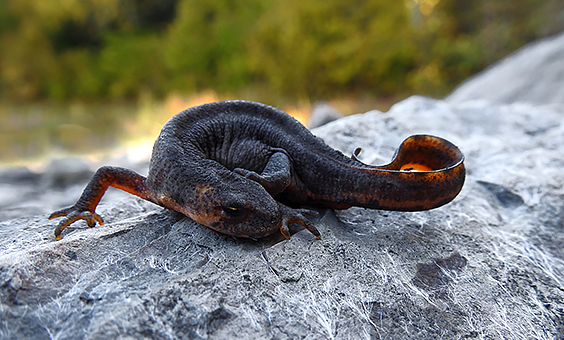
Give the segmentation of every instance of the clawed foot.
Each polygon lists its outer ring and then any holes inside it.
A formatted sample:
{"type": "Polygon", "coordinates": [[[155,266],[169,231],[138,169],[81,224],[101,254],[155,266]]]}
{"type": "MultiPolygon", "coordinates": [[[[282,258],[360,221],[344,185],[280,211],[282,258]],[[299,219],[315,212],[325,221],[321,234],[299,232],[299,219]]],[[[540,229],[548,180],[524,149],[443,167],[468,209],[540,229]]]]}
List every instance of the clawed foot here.
{"type": "Polygon", "coordinates": [[[273,196],[283,191],[288,185],[290,180],[289,175],[284,173],[268,174],[259,174],[253,171],[245,169],[239,168],[235,168],[233,172],[253,181],[257,182],[265,188],[269,194],[273,196]]]}
{"type": "Polygon", "coordinates": [[[290,238],[289,224],[298,224],[302,226],[313,234],[319,240],[321,236],[319,232],[309,220],[304,216],[317,216],[320,214],[316,211],[307,209],[294,209],[281,205],[283,214],[282,223],[280,227],[280,232],[284,235],[286,239],[290,238]]]}
{"type": "Polygon", "coordinates": [[[257,173],[256,172],[241,168],[236,168],[232,170],[234,171],[233,172],[246,178],[261,183],[259,182],[264,181],[263,177],[257,173]]]}
{"type": "Polygon", "coordinates": [[[103,220],[98,214],[93,211],[91,211],[80,209],[72,205],[72,207],[56,211],[49,216],[49,221],[57,217],[66,216],[60,222],[55,230],[55,236],[57,240],[60,240],[62,231],[68,226],[76,221],[81,219],[85,220],[89,227],[94,227],[97,221],[101,225],[103,225],[103,220]]]}

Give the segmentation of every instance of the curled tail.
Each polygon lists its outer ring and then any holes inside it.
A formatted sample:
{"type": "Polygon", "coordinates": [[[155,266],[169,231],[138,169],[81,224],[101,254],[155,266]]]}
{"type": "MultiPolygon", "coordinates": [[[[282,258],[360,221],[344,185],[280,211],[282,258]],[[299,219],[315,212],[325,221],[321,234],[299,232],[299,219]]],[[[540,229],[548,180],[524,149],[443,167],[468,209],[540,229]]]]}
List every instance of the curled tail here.
{"type": "Polygon", "coordinates": [[[359,206],[373,209],[407,211],[418,211],[432,209],[443,205],[453,200],[461,190],[465,180],[464,155],[455,145],[442,138],[426,135],[415,135],[407,138],[399,147],[391,163],[381,166],[371,166],[358,161],[356,157],[360,150],[356,150],[352,158],[356,161],[356,165],[343,165],[336,171],[325,177],[339,178],[332,183],[332,189],[325,192],[311,192],[305,200],[293,199],[299,203],[326,206],[336,209],[344,209],[354,206],[359,206]]]}
{"type": "Polygon", "coordinates": [[[391,163],[383,166],[371,166],[369,171],[375,173],[379,178],[375,184],[376,194],[371,198],[367,196],[363,206],[371,208],[388,210],[411,211],[429,210],[443,205],[453,200],[462,189],[465,179],[464,155],[454,144],[442,138],[426,135],[415,135],[407,138],[399,147],[391,163]]]}

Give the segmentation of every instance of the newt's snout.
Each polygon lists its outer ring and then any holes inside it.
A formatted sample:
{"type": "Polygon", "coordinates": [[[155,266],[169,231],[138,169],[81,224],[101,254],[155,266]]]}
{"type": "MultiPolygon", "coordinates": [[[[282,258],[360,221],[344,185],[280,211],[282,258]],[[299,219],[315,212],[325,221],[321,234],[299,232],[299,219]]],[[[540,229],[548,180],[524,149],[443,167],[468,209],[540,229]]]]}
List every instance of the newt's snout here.
{"type": "MultiPolygon", "coordinates": [[[[222,179],[230,184],[221,183],[210,192],[210,203],[206,210],[213,210],[213,218],[208,221],[197,221],[202,224],[206,225],[215,230],[223,233],[238,237],[261,238],[272,234],[278,230],[282,223],[282,215],[278,204],[266,191],[261,185],[255,182],[237,175],[229,180],[222,179]]],[[[201,211],[202,207],[196,209],[201,211]]]]}

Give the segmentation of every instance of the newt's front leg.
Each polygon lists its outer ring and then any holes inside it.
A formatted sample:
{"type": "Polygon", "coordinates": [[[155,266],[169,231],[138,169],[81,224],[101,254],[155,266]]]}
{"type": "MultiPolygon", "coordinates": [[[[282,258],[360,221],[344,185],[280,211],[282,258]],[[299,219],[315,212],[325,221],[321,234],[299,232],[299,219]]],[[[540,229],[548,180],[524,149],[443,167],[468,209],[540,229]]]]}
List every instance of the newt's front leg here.
{"type": "Polygon", "coordinates": [[[74,205],[68,208],[56,211],[49,216],[50,220],[57,217],[66,216],[60,222],[55,230],[55,236],[58,241],[61,237],[61,233],[67,226],[80,219],[85,220],[89,227],[94,227],[97,221],[102,226],[103,220],[95,211],[100,200],[109,186],[126,191],[139,197],[157,204],[162,205],[152,196],[154,196],[146,186],[144,177],[128,169],[117,167],[104,166],[98,169],[94,175],[78,200],[74,205]]]}
{"type": "Polygon", "coordinates": [[[290,238],[289,224],[297,224],[303,226],[307,230],[313,234],[317,239],[321,239],[321,235],[315,227],[305,216],[317,216],[320,214],[316,211],[307,209],[294,209],[286,206],[280,203],[279,205],[282,215],[282,223],[280,227],[280,231],[285,238],[288,239],[290,238]]]}
{"type": "MultiPolygon", "coordinates": [[[[291,170],[292,164],[290,158],[284,150],[277,150],[269,159],[263,171],[259,174],[253,171],[241,168],[236,168],[232,171],[262,185],[269,194],[274,196],[282,192],[287,188],[291,181],[291,170]]],[[[279,202],[279,206],[282,218],[279,230],[288,240],[290,237],[289,224],[297,224],[302,226],[313,234],[318,239],[322,236],[314,226],[305,216],[316,216],[320,214],[314,210],[304,209],[295,209],[288,207],[279,202]]]]}
{"type": "Polygon", "coordinates": [[[282,192],[290,184],[291,178],[291,161],[286,152],[281,150],[274,153],[269,159],[264,169],[261,174],[256,173],[256,172],[241,168],[235,168],[233,172],[259,183],[265,188],[270,195],[274,196],[282,192]]]}

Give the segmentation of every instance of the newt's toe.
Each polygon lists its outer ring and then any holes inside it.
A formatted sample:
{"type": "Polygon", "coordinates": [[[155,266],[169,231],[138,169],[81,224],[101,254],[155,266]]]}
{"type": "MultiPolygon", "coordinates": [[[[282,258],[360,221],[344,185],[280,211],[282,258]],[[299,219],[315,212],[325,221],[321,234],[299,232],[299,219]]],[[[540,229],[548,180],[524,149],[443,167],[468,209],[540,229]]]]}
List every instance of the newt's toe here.
{"type": "Polygon", "coordinates": [[[54,212],[47,218],[50,220],[51,220],[58,217],[66,216],[71,212],[72,208],[72,207],[70,208],[62,209],[54,212]]]}
{"type": "Polygon", "coordinates": [[[256,173],[256,172],[241,168],[235,168],[233,171],[233,172],[246,178],[260,183],[262,179],[262,178],[263,177],[256,173]]]}
{"type": "Polygon", "coordinates": [[[280,227],[280,231],[282,234],[286,239],[290,239],[291,234],[287,223],[284,222],[280,227]]]}
{"type": "Polygon", "coordinates": [[[314,235],[318,239],[322,238],[319,232],[315,227],[305,216],[319,216],[319,212],[307,209],[296,209],[286,208],[284,214],[285,215],[282,220],[282,224],[280,228],[280,232],[288,239],[290,238],[289,224],[298,224],[302,226],[314,235]]]}
{"type": "Polygon", "coordinates": [[[60,240],[62,231],[68,226],[76,221],[81,219],[85,220],[89,227],[94,227],[97,221],[101,226],[104,223],[102,218],[97,213],[89,211],[82,211],[74,207],[64,209],[60,210],[53,213],[49,216],[49,221],[57,217],[65,217],[59,223],[54,232],[56,240],[60,240]]]}

